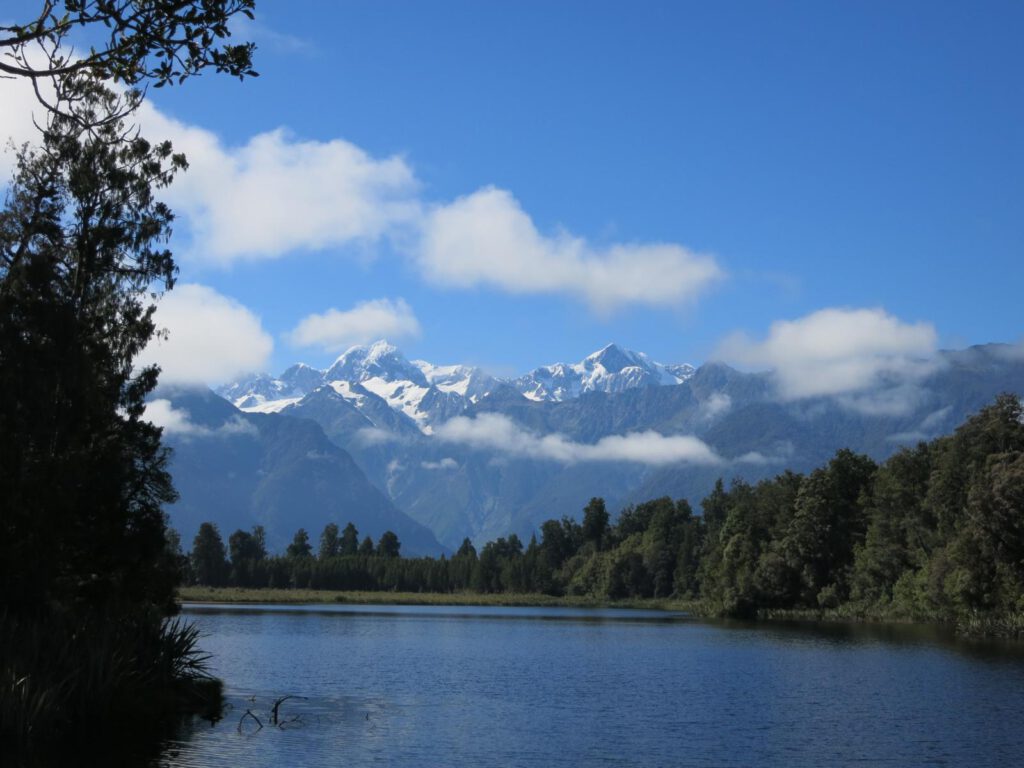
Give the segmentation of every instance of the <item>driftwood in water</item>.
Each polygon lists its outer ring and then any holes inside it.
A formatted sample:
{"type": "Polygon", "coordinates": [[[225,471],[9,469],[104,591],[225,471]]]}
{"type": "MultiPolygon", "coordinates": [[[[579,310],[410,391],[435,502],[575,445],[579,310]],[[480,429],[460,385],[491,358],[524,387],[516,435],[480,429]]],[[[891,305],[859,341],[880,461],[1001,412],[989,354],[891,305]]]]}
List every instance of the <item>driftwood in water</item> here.
{"type": "Polygon", "coordinates": [[[287,695],[280,698],[276,699],[272,707],[270,720],[270,724],[280,727],[292,723],[300,721],[300,716],[297,715],[283,722],[279,718],[279,712],[281,704],[285,701],[289,699],[305,700],[306,697],[291,695],[287,695]]]}
{"type": "Polygon", "coordinates": [[[242,732],[242,725],[246,718],[246,717],[250,717],[256,722],[257,726],[257,730],[261,730],[263,727],[261,720],[250,710],[252,709],[247,709],[240,719],[238,726],[238,732],[242,732]]]}

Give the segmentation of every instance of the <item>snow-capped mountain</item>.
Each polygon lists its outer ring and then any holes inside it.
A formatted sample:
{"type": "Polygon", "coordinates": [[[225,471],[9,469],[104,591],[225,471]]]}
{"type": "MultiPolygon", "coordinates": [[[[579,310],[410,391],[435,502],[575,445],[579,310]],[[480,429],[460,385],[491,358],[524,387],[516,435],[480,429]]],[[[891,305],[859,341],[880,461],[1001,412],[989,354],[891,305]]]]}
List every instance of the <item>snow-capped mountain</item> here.
{"type": "Polygon", "coordinates": [[[496,379],[477,367],[465,365],[436,365],[423,360],[408,361],[394,345],[379,341],[368,346],[355,346],[344,352],[325,372],[303,364],[293,365],[276,379],[265,374],[255,375],[221,388],[219,393],[243,411],[269,413],[286,411],[321,389],[328,388],[333,399],[341,398],[376,427],[393,431],[393,421],[382,417],[382,404],[405,417],[424,434],[430,434],[435,426],[463,413],[467,408],[501,388],[519,393],[531,400],[561,402],[591,391],[614,393],[638,387],[680,384],[694,374],[692,365],[661,365],[641,353],[629,351],[612,344],[576,363],[545,366],[514,380],[496,379]]]}
{"type": "Polygon", "coordinates": [[[293,385],[280,378],[274,378],[266,374],[254,374],[238,381],[219,388],[216,392],[234,404],[237,408],[250,412],[275,412],[293,402],[297,402],[305,393],[296,389],[293,385]]]}
{"type": "Polygon", "coordinates": [[[666,366],[653,361],[645,354],[622,349],[614,344],[610,344],[578,363],[570,365],[559,363],[540,367],[512,382],[513,386],[530,400],[559,402],[578,397],[583,393],[596,391],[610,393],[616,393],[640,387],[680,384],[694,374],[694,368],[687,364],[666,366]]]}
{"type": "MultiPolygon", "coordinates": [[[[444,546],[455,550],[467,535],[478,544],[512,532],[527,539],[544,519],[577,514],[594,495],[605,499],[610,509],[656,497],[687,498],[695,506],[719,478],[740,477],[751,484],[787,468],[803,473],[825,463],[841,447],[883,459],[904,445],[943,434],[1002,392],[1024,393],[1024,362],[1006,344],[941,353],[942,365],[919,382],[905,413],[864,411],[832,396],[792,401],[779,398],[770,372],[746,373],[715,362],[700,366],[661,365],[644,356],[611,345],[575,364],[548,365],[513,381],[496,379],[473,367],[410,361],[384,343],[348,350],[327,372],[297,365],[277,377],[253,376],[221,390],[248,411],[281,411],[234,421],[255,428],[221,433],[216,422],[198,422],[202,430],[173,434],[177,465],[198,482],[183,487],[183,503],[212,521],[238,508],[262,523],[266,509],[329,509],[342,522],[365,495],[335,485],[327,474],[342,470],[338,455],[323,462],[312,431],[299,441],[295,422],[311,424],[351,459],[369,482],[397,509],[430,530],[444,546]],[[709,446],[723,461],[709,464],[609,458],[602,447],[619,445],[618,438],[657,442],[652,433],[666,437],[691,436],[709,446]],[[439,425],[464,413],[478,429],[463,441],[439,425]],[[515,437],[514,446],[474,438],[494,426],[515,437]],[[551,445],[569,450],[569,461],[540,449],[551,445]]],[[[201,410],[194,402],[186,407],[196,420],[201,410]]]]}
{"type": "Polygon", "coordinates": [[[376,379],[386,382],[408,382],[425,389],[429,384],[420,369],[408,361],[395,346],[381,340],[367,346],[353,346],[341,355],[325,372],[325,381],[336,381],[363,382],[376,379]]]}

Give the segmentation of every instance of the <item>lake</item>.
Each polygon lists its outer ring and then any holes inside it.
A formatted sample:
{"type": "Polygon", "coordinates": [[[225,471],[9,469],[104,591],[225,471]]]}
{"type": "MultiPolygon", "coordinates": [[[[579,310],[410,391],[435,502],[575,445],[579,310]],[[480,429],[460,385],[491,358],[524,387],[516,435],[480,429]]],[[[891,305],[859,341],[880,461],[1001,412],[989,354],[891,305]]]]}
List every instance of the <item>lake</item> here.
{"type": "Polygon", "coordinates": [[[1024,658],[1020,646],[959,642],[936,628],[709,622],[658,611],[420,606],[185,606],[183,614],[199,624],[216,673],[226,681],[228,708],[219,724],[197,723],[165,745],[158,766],[534,766],[1004,766],[1020,764],[1024,750],[1024,658]],[[286,695],[301,696],[281,703],[278,728],[268,724],[273,700],[286,695]]]}

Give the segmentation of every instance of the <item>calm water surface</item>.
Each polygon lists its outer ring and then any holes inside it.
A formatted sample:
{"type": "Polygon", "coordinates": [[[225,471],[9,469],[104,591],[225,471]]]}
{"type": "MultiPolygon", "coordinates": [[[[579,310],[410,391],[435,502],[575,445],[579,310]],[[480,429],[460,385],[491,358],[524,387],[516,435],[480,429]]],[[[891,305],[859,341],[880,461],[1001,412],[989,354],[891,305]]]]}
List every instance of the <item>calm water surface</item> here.
{"type": "Polygon", "coordinates": [[[1017,646],[961,644],[933,629],[709,623],[658,612],[612,610],[380,606],[187,606],[183,612],[204,631],[203,648],[214,654],[214,671],[227,682],[228,711],[218,724],[199,723],[165,746],[159,766],[550,766],[1011,766],[1024,764],[1024,657],[1017,646]],[[269,710],[275,698],[289,694],[306,697],[283,702],[280,715],[287,727],[269,727],[269,710]],[[251,717],[239,723],[249,709],[266,725],[260,731],[251,717]]]}

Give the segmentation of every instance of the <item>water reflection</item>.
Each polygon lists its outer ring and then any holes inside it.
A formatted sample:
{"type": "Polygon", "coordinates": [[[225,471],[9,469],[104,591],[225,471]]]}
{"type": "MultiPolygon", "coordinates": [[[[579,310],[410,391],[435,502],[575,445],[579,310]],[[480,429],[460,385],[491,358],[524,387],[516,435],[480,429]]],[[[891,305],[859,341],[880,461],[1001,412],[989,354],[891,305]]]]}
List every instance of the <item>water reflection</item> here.
{"type": "Polygon", "coordinates": [[[221,604],[185,603],[182,609],[191,614],[216,614],[225,613],[248,614],[280,613],[289,614],[311,614],[331,616],[374,616],[401,619],[421,618],[454,619],[475,619],[604,622],[673,622],[691,618],[684,612],[620,608],[584,608],[562,607],[412,605],[324,604],[221,604]]]}
{"type": "Polygon", "coordinates": [[[325,606],[186,606],[206,634],[203,645],[216,655],[217,673],[228,682],[226,718],[214,726],[195,722],[166,744],[158,766],[402,765],[585,766],[606,763],[625,766],[1012,765],[1024,751],[1024,656],[1019,645],[966,643],[935,627],[843,624],[706,622],[662,613],[529,608],[329,605],[325,606]],[[282,703],[278,727],[268,725],[272,702],[288,693],[305,696],[282,703]]]}
{"type": "Polygon", "coordinates": [[[722,619],[701,621],[735,631],[753,633],[756,643],[765,640],[819,645],[828,644],[838,647],[854,645],[882,645],[890,648],[926,646],[976,658],[1015,664],[1024,663],[1024,643],[993,638],[968,638],[957,635],[953,627],[944,625],[897,623],[825,622],[806,620],[744,621],[722,619]]]}

